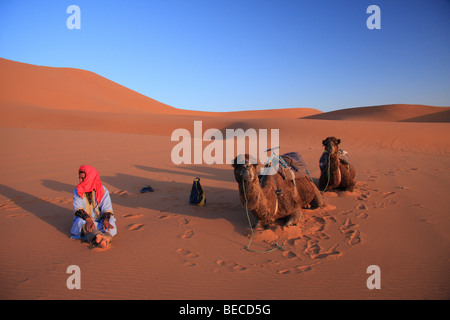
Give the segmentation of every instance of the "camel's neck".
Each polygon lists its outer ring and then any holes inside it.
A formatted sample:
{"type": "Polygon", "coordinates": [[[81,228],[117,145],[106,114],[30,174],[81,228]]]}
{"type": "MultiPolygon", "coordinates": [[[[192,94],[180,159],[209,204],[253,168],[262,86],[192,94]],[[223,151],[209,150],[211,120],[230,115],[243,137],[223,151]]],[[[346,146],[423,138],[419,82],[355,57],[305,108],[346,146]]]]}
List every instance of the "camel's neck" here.
{"type": "Polygon", "coordinates": [[[338,152],[337,152],[330,154],[330,159],[329,163],[330,169],[330,173],[333,170],[337,170],[339,167],[339,159],[338,152]]]}
{"type": "Polygon", "coordinates": [[[239,187],[241,196],[242,203],[245,205],[247,201],[247,206],[249,210],[253,210],[260,204],[264,197],[267,197],[267,193],[274,192],[274,189],[271,180],[271,176],[264,176],[263,180],[264,179],[270,179],[263,182],[264,188],[260,183],[259,179],[257,178],[250,182],[244,179],[244,184],[240,183],[239,187]]]}
{"type": "Polygon", "coordinates": [[[330,181],[330,185],[339,184],[341,179],[341,177],[339,169],[339,158],[338,151],[330,155],[329,165],[330,181]]]}
{"type": "Polygon", "coordinates": [[[259,203],[260,198],[262,191],[258,178],[254,178],[251,182],[247,180],[242,180],[239,185],[239,188],[241,196],[241,200],[244,205],[247,205],[248,209],[251,210],[259,203]]]}

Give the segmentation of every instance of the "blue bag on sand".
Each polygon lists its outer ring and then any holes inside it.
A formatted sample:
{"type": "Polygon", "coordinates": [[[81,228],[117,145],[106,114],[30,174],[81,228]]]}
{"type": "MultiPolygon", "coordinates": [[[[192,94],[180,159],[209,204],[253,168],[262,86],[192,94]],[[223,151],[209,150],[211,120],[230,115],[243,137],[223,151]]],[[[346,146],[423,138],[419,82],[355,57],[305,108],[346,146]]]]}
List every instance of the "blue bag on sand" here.
{"type": "Polygon", "coordinates": [[[206,198],[205,193],[200,183],[200,178],[195,178],[193,182],[193,186],[192,187],[190,196],[189,203],[195,205],[202,206],[206,204],[206,198]]]}

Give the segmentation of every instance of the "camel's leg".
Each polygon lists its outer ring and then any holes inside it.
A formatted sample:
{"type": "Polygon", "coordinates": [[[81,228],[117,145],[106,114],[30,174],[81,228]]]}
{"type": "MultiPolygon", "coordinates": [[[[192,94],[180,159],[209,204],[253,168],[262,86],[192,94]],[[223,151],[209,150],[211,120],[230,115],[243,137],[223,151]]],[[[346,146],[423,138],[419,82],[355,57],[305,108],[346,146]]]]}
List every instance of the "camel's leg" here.
{"type": "Polygon", "coordinates": [[[302,212],[301,208],[300,208],[295,211],[295,212],[291,214],[288,220],[285,225],[287,226],[291,226],[300,224],[300,223],[302,216],[302,212]]]}
{"type": "Polygon", "coordinates": [[[327,186],[328,177],[325,174],[321,173],[318,184],[318,188],[324,192],[328,190],[325,190],[325,189],[327,186]]]}
{"type": "Polygon", "coordinates": [[[340,187],[343,190],[353,192],[356,183],[355,174],[353,167],[348,167],[344,165],[341,164],[340,169],[342,176],[340,187]]]}
{"type": "Polygon", "coordinates": [[[312,185],[314,193],[314,197],[312,201],[311,202],[311,206],[314,208],[319,208],[325,205],[323,198],[321,193],[317,187],[313,182],[312,185]]]}
{"type": "Polygon", "coordinates": [[[258,220],[257,223],[253,224],[252,227],[255,230],[261,230],[265,229],[265,225],[260,221],[262,220],[258,220]]]}
{"type": "Polygon", "coordinates": [[[352,180],[354,181],[351,181],[349,187],[346,189],[350,192],[353,192],[356,184],[356,181],[352,180]]]}

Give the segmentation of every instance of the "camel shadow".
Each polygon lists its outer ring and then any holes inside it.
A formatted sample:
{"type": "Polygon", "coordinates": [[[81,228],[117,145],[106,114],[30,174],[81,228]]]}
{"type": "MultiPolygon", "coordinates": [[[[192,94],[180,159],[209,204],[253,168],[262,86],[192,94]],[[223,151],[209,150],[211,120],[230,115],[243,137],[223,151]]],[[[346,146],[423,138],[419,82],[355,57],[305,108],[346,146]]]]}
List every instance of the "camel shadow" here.
{"type": "Polygon", "coordinates": [[[137,168],[144,171],[148,171],[154,173],[162,173],[182,175],[188,176],[193,178],[199,176],[205,176],[209,178],[216,178],[222,180],[226,180],[233,181],[235,180],[229,180],[233,178],[231,169],[229,170],[215,167],[207,166],[183,165],[175,167],[180,170],[175,170],[168,168],[155,168],[150,166],[138,165],[133,165],[137,168]]]}
{"type": "Polygon", "coordinates": [[[71,194],[72,194],[76,186],[52,180],[42,179],[41,182],[43,186],[49,189],[55,190],[56,191],[60,191],[67,192],[71,194]]]}
{"type": "Polygon", "coordinates": [[[207,201],[205,206],[201,207],[189,204],[189,198],[192,187],[192,182],[180,182],[165,180],[156,180],[148,178],[119,173],[114,176],[103,176],[102,180],[115,188],[129,192],[121,195],[117,194],[111,194],[112,202],[121,206],[135,209],[144,208],[158,211],[162,213],[167,212],[206,219],[223,219],[227,220],[236,228],[242,231],[249,225],[245,216],[245,212],[240,203],[238,191],[230,189],[209,186],[202,184],[206,197],[207,201]],[[148,184],[156,191],[147,193],[140,193],[140,189],[148,184]]]}
{"type": "Polygon", "coordinates": [[[62,233],[70,237],[70,230],[72,223],[72,219],[68,218],[73,216],[73,210],[62,207],[44,199],[35,196],[31,194],[20,191],[5,185],[0,184],[0,194],[1,194],[14,202],[14,204],[20,207],[24,210],[33,214],[38,218],[52,226],[62,233]]]}

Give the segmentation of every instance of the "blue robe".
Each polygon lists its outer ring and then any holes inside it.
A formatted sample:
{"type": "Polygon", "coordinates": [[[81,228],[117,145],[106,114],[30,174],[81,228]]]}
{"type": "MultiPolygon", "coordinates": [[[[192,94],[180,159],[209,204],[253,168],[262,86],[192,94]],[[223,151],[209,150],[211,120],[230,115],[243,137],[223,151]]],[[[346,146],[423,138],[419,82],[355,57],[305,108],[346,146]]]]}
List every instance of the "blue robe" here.
{"type": "MultiPolygon", "coordinates": [[[[96,214],[95,210],[90,211],[92,212],[88,212],[91,216],[95,223],[96,227],[99,231],[105,232],[109,232],[114,237],[117,233],[116,219],[112,214],[109,223],[115,228],[108,231],[103,228],[103,220],[98,215],[96,218],[96,214]]],[[[75,239],[86,239],[82,234],[82,227],[86,222],[85,220],[75,215],[73,219],[73,224],[71,230],[72,238],[75,239]]],[[[104,190],[104,195],[102,199],[98,205],[99,212],[100,214],[107,211],[113,212],[111,200],[109,192],[106,187],[103,186],[104,190]]],[[[84,209],[87,213],[86,207],[87,207],[86,203],[87,201],[86,197],[80,197],[77,192],[77,190],[75,187],[73,194],[73,208],[74,212],[80,209],[84,209]]],[[[98,204],[95,197],[93,197],[94,207],[98,204]]]]}

